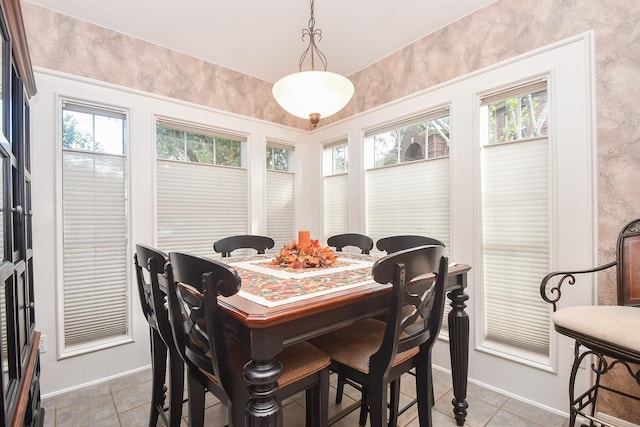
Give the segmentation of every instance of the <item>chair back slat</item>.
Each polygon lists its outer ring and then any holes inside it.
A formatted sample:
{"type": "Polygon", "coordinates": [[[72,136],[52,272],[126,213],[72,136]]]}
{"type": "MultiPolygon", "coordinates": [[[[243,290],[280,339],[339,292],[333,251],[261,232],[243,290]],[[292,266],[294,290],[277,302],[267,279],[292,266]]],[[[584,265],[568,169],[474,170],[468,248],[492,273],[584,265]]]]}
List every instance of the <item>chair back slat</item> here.
{"type": "Polygon", "coordinates": [[[335,248],[336,252],[342,252],[344,247],[354,246],[360,249],[362,254],[369,254],[374,244],[373,240],[368,236],[356,233],[346,233],[332,236],[327,239],[327,245],[335,248]]]}
{"type": "Polygon", "coordinates": [[[379,239],[376,243],[376,248],[389,254],[404,250],[421,246],[432,245],[445,246],[445,244],[439,240],[430,237],[418,235],[398,235],[394,236],[390,236],[379,239]]]}
{"type": "Polygon", "coordinates": [[[444,307],[446,280],[448,269],[448,259],[444,255],[444,247],[440,245],[430,245],[399,251],[378,260],[373,267],[373,275],[375,282],[392,284],[391,304],[383,341],[378,351],[370,358],[370,369],[388,369],[397,354],[418,346],[430,347],[438,336],[441,326],[444,307]]]}
{"type": "Polygon", "coordinates": [[[221,253],[223,257],[230,257],[233,251],[239,249],[252,249],[256,250],[258,254],[264,254],[266,250],[274,247],[275,241],[271,238],[266,236],[252,235],[234,235],[236,236],[231,236],[218,240],[214,243],[213,248],[216,252],[221,253]]]}
{"type": "Polygon", "coordinates": [[[620,233],[618,238],[617,251],[618,266],[617,269],[618,305],[635,306],[640,307],[640,219],[636,219],[625,226],[620,233]]]}
{"type": "Polygon", "coordinates": [[[158,331],[162,339],[169,347],[173,347],[173,340],[168,315],[168,311],[165,305],[165,295],[160,286],[166,286],[166,279],[164,273],[164,266],[168,258],[167,254],[157,249],[141,244],[136,244],[136,252],[134,255],[134,262],[136,273],[139,295],[143,311],[150,325],[158,331]]]}
{"type": "Polygon", "coordinates": [[[170,318],[175,340],[179,350],[187,362],[211,373],[218,379],[225,391],[230,389],[232,374],[227,355],[227,350],[218,305],[217,296],[232,296],[240,290],[241,280],[235,269],[219,262],[187,253],[171,252],[169,255],[170,263],[166,265],[170,318]]]}

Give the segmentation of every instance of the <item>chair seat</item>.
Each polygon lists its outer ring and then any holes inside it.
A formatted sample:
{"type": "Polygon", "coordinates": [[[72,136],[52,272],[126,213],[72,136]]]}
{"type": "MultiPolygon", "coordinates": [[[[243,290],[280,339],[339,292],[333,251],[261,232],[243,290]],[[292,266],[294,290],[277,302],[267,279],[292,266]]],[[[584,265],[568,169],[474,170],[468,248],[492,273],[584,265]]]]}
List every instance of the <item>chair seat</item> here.
{"type": "MultiPolygon", "coordinates": [[[[370,357],[380,349],[386,326],[385,322],[374,319],[366,319],[311,340],[312,344],[317,347],[330,356],[332,360],[355,369],[366,374],[369,374],[369,363],[370,357]]],[[[397,355],[392,365],[395,366],[416,355],[419,351],[419,347],[415,347],[410,350],[404,352],[397,355]]]]}
{"type": "Polygon", "coordinates": [[[630,360],[640,360],[640,308],[629,306],[573,306],[560,309],[551,316],[557,331],[572,338],[578,339],[586,345],[608,350],[623,355],[630,360]]]}
{"type": "MultiPolygon", "coordinates": [[[[279,388],[284,388],[314,373],[326,368],[330,365],[330,359],[328,355],[307,342],[303,342],[287,347],[275,357],[282,363],[283,370],[278,382],[279,388]]],[[[238,375],[238,383],[244,384],[242,377],[242,370],[244,366],[249,360],[249,358],[235,341],[228,340],[228,357],[232,364],[232,371],[238,375]]],[[[218,383],[217,377],[206,370],[200,369],[202,373],[215,383],[218,383]]]]}

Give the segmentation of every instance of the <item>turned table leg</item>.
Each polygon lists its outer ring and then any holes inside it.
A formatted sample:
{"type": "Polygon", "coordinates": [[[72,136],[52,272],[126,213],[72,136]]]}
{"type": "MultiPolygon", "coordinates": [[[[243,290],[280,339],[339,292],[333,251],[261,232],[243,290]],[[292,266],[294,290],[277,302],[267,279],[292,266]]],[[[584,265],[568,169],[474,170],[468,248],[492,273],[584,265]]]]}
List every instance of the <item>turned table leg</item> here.
{"type": "Polygon", "coordinates": [[[277,396],[278,387],[277,381],[282,372],[282,364],[278,361],[273,359],[264,361],[258,360],[252,360],[244,366],[243,375],[248,384],[248,391],[250,398],[245,409],[245,425],[248,427],[260,427],[265,426],[282,427],[283,423],[282,416],[282,406],[277,396]]]}
{"type": "Polygon", "coordinates": [[[464,288],[451,291],[448,296],[451,301],[452,310],[448,313],[449,339],[454,398],[452,401],[454,414],[458,426],[462,426],[466,418],[468,405],[466,400],[467,388],[469,343],[469,320],[468,315],[465,310],[466,306],[465,302],[470,298],[464,291],[464,288]]]}

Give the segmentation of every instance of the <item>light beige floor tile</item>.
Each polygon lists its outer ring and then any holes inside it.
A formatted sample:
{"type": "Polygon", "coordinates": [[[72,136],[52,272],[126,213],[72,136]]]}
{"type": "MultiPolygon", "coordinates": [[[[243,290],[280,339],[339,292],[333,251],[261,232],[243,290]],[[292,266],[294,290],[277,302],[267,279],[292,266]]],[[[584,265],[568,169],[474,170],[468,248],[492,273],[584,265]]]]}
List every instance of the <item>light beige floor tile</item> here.
{"type": "Polygon", "coordinates": [[[561,427],[564,425],[566,418],[560,415],[553,413],[527,403],[514,399],[509,399],[502,408],[503,410],[514,414],[526,419],[543,425],[547,427],[561,427]]]}
{"type": "Polygon", "coordinates": [[[144,383],[113,391],[112,395],[118,412],[124,412],[142,405],[150,403],[151,395],[151,383],[145,382],[144,383]]]}
{"type": "Polygon", "coordinates": [[[152,373],[150,368],[131,374],[119,377],[109,381],[109,386],[113,392],[114,391],[143,383],[147,383],[151,384],[152,378],[152,373]]]}
{"type": "Polygon", "coordinates": [[[498,411],[498,412],[489,423],[486,424],[487,427],[539,427],[543,425],[525,419],[518,416],[505,411],[498,411]]]}
{"type": "Polygon", "coordinates": [[[102,425],[107,426],[113,425],[118,427],[119,425],[114,404],[110,394],[106,395],[87,399],[78,404],[67,406],[56,410],[56,427],[73,427],[102,425]]]}

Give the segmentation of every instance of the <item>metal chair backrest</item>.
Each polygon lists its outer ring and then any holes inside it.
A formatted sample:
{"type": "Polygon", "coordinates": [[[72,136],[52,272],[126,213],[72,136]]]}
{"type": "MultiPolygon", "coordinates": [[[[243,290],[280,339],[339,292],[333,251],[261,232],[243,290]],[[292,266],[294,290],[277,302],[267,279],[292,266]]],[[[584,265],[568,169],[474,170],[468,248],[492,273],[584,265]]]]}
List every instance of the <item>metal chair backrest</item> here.
{"type": "Polygon", "coordinates": [[[640,307],[640,218],[626,224],[619,234],[617,245],[617,281],[618,305],[633,306],[640,307]]]}
{"type": "Polygon", "coordinates": [[[376,243],[376,248],[381,251],[384,251],[388,254],[415,247],[429,245],[436,245],[444,247],[446,245],[439,240],[421,235],[396,235],[379,239],[376,243]]]}
{"type": "Polygon", "coordinates": [[[221,253],[223,257],[230,257],[232,251],[239,249],[255,249],[258,254],[264,254],[266,249],[270,249],[274,247],[275,243],[273,239],[269,237],[256,235],[235,235],[218,240],[214,243],[213,248],[216,252],[221,253]]]}
{"type": "Polygon", "coordinates": [[[362,254],[369,254],[374,244],[373,240],[368,236],[356,233],[346,233],[332,236],[327,239],[327,245],[335,248],[337,252],[342,252],[344,247],[352,246],[360,249],[362,254]]]}

